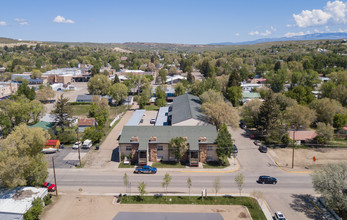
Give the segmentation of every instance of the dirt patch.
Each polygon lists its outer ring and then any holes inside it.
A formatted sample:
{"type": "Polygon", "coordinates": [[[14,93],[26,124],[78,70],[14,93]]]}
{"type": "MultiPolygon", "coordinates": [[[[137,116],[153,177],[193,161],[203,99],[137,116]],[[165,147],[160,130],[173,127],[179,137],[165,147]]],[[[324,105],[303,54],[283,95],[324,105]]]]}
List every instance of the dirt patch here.
{"type": "Polygon", "coordinates": [[[67,195],[61,196],[50,205],[44,209],[41,219],[46,220],[77,219],[113,219],[120,211],[125,212],[130,212],[134,211],[139,212],[178,212],[201,213],[220,213],[224,219],[232,220],[241,218],[246,219],[251,219],[246,208],[242,206],[218,205],[174,205],[152,204],[116,204],[113,196],[89,196],[67,195]]]}
{"type": "MultiPolygon", "coordinates": [[[[294,164],[295,168],[304,169],[311,169],[318,168],[323,165],[330,163],[335,163],[341,161],[347,162],[347,149],[331,148],[318,148],[316,149],[295,149],[294,160],[294,164]],[[313,157],[315,157],[317,161],[313,162],[313,157]]],[[[269,149],[269,153],[275,161],[279,163],[281,166],[291,168],[292,164],[292,148],[284,148],[282,149],[269,149]]]]}

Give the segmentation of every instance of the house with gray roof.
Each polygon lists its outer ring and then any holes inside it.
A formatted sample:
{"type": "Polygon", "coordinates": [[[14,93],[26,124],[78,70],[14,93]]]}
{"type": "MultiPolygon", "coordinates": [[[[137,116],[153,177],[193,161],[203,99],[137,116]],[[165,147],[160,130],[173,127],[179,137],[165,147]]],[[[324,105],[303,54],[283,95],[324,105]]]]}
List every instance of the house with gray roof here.
{"type": "Polygon", "coordinates": [[[177,161],[174,154],[169,149],[169,144],[172,138],[181,137],[185,140],[188,148],[183,158],[191,166],[198,166],[199,162],[203,162],[218,161],[218,157],[216,153],[217,146],[216,141],[218,134],[215,126],[124,126],[122,132],[119,142],[119,158],[120,162],[123,155],[131,159],[131,162],[140,165],[145,165],[149,162],[172,161],[177,161]]]}
{"type": "Polygon", "coordinates": [[[202,126],[211,125],[205,120],[206,116],[206,115],[202,113],[201,108],[201,102],[200,98],[191,94],[183,94],[183,95],[175,97],[172,104],[169,109],[169,122],[170,122],[172,126],[202,126]]]}

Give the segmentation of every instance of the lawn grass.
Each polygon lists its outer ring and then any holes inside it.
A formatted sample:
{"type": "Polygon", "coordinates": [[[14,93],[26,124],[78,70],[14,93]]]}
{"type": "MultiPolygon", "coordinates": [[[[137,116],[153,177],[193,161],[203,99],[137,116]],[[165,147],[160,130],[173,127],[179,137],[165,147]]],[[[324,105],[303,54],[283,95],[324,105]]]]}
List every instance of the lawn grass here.
{"type": "Polygon", "coordinates": [[[134,168],[135,166],[136,165],[127,164],[123,164],[125,163],[121,162],[118,167],[119,168],[134,168]]]}
{"type": "Polygon", "coordinates": [[[82,116],[87,117],[89,113],[89,111],[90,105],[85,105],[85,104],[83,105],[70,105],[72,110],[72,115],[75,116],[82,116]]]}
{"type": "Polygon", "coordinates": [[[184,168],[187,166],[180,164],[182,163],[170,162],[156,162],[158,163],[154,163],[153,162],[152,167],[161,168],[184,168]]]}
{"type": "Polygon", "coordinates": [[[145,110],[150,111],[158,111],[160,107],[153,105],[146,105],[145,108],[145,110]]]}
{"type": "Polygon", "coordinates": [[[256,200],[250,197],[237,197],[227,196],[219,197],[221,196],[215,197],[212,196],[205,198],[202,201],[201,197],[195,196],[187,197],[189,196],[168,196],[168,199],[164,196],[144,196],[142,199],[138,196],[130,196],[126,197],[121,197],[121,204],[183,204],[206,205],[241,205],[247,207],[251,215],[252,219],[257,220],[266,220],[265,216],[256,200]],[[171,199],[171,202],[168,201],[171,199]]]}
{"type": "Polygon", "coordinates": [[[227,158],[225,160],[225,165],[220,165],[219,162],[205,163],[203,164],[203,168],[210,169],[222,169],[227,167],[231,165],[230,164],[227,158]]]}

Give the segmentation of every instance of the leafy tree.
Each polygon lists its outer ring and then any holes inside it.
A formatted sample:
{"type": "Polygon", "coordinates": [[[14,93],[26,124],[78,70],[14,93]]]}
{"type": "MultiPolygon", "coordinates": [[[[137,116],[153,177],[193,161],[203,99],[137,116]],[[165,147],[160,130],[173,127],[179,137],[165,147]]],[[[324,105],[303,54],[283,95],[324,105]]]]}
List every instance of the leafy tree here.
{"type": "Polygon", "coordinates": [[[27,220],[35,220],[39,219],[40,214],[42,213],[43,205],[43,201],[42,199],[38,197],[39,198],[34,199],[33,203],[32,201],[32,206],[24,215],[24,219],[27,220]]]}
{"type": "Polygon", "coordinates": [[[270,84],[270,89],[271,87],[272,91],[277,92],[275,93],[283,91],[285,82],[286,82],[287,76],[287,70],[285,69],[281,69],[276,72],[270,72],[270,73],[266,75],[267,82],[270,84]]]}
{"type": "Polygon", "coordinates": [[[189,192],[189,201],[190,199],[190,192],[192,184],[192,181],[190,177],[188,177],[187,181],[187,185],[189,192]]]}
{"type": "Polygon", "coordinates": [[[34,79],[39,79],[41,77],[42,73],[40,70],[33,70],[32,73],[31,78],[34,79]]]}
{"type": "Polygon", "coordinates": [[[216,103],[203,103],[201,109],[202,107],[202,111],[206,114],[207,121],[209,121],[213,124],[218,128],[223,124],[225,124],[229,125],[233,127],[238,127],[239,117],[237,110],[229,103],[222,102],[218,102],[216,103]]]}
{"type": "Polygon", "coordinates": [[[173,66],[171,66],[168,71],[169,76],[170,75],[174,75],[177,74],[177,68],[173,66]]]}
{"type": "Polygon", "coordinates": [[[195,81],[195,82],[191,87],[191,93],[194,95],[199,96],[206,91],[207,91],[211,89],[215,90],[219,92],[221,91],[221,88],[216,78],[214,77],[210,77],[212,78],[204,79],[201,81],[195,81]]]}
{"type": "Polygon", "coordinates": [[[115,74],[114,83],[113,81],[114,84],[119,83],[120,83],[120,82],[119,78],[117,74],[115,74]]]}
{"type": "Polygon", "coordinates": [[[327,124],[320,122],[318,123],[317,124],[317,128],[316,133],[317,131],[317,136],[320,137],[320,140],[325,143],[328,140],[332,140],[334,135],[334,128],[329,124],[327,124]]]}
{"type": "Polygon", "coordinates": [[[88,139],[92,141],[94,143],[98,143],[100,141],[104,134],[102,130],[99,128],[95,128],[97,127],[93,126],[89,128],[87,128],[85,129],[83,135],[83,140],[87,140],[88,139]]]}
{"type": "Polygon", "coordinates": [[[138,185],[138,190],[140,194],[141,199],[143,199],[143,196],[147,193],[146,190],[146,186],[145,182],[140,182],[138,185]]]}
{"type": "Polygon", "coordinates": [[[35,186],[42,185],[47,177],[48,175],[48,163],[45,161],[44,156],[41,152],[42,148],[45,144],[49,137],[48,133],[40,128],[29,128],[24,123],[14,128],[13,132],[5,139],[1,141],[0,146],[0,186],[11,188],[18,186],[28,185],[35,186]]]}
{"type": "Polygon", "coordinates": [[[233,105],[234,106],[238,106],[240,102],[241,99],[242,101],[242,88],[239,86],[233,86],[228,88],[226,93],[225,96],[233,105]]]}
{"type": "Polygon", "coordinates": [[[240,86],[241,84],[241,78],[240,74],[238,70],[234,69],[233,72],[232,70],[229,76],[229,80],[227,86],[229,87],[236,86],[240,86]]]}
{"type": "Polygon", "coordinates": [[[346,190],[347,172],[347,164],[343,162],[339,162],[341,163],[330,164],[323,166],[320,170],[316,170],[312,175],[312,181],[314,189],[317,193],[321,194],[324,200],[331,209],[336,209],[340,212],[347,211],[347,194],[346,190]]]}
{"type": "Polygon", "coordinates": [[[162,84],[166,84],[165,83],[167,79],[167,75],[168,73],[166,69],[160,69],[159,72],[159,77],[160,79],[162,84]]]}
{"type": "Polygon", "coordinates": [[[99,63],[95,63],[92,68],[91,71],[92,76],[94,76],[100,74],[100,70],[101,66],[99,63]]]}
{"type": "Polygon", "coordinates": [[[217,149],[216,152],[219,158],[220,162],[224,163],[224,158],[227,157],[231,157],[231,153],[232,154],[234,149],[233,142],[231,138],[231,135],[227,129],[227,127],[224,123],[218,131],[218,136],[216,140],[217,145],[217,149]]]}
{"type": "Polygon", "coordinates": [[[218,192],[219,192],[221,188],[221,184],[220,177],[216,177],[213,183],[213,185],[215,192],[215,197],[216,197],[218,192]]]}
{"type": "Polygon", "coordinates": [[[202,102],[203,103],[208,103],[223,102],[224,100],[223,95],[221,93],[211,89],[209,89],[209,90],[205,92],[201,95],[200,94],[200,98],[202,102]]]}
{"type": "Polygon", "coordinates": [[[98,127],[102,128],[106,122],[108,118],[108,108],[103,107],[102,105],[98,105],[97,103],[92,103],[92,104],[89,109],[89,117],[94,118],[95,118],[98,127]]]}
{"type": "Polygon", "coordinates": [[[59,132],[56,137],[58,139],[59,139],[61,144],[72,144],[76,142],[77,140],[77,136],[75,132],[73,131],[65,131],[63,132],[59,132]]]}
{"type": "Polygon", "coordinates": [[[165,187],[166,195],[166,199],[167,197],[167,193],[168,193],[167,189],[172,179],[172,177],[167,173],[166,173],[163,179],[162,186],[164,189],[165,187]]]}
{"type": "Polygon", "coordinates": [[[296,125],[296,126],[300,125],[305,128],[308,128],[312,122],[313,123],[316,119],[316,112],[313,110],[305,106],[300,105],[296,105],[294,106],[288,107],[285,112],[285,119],[292,125],[296,125]]]}
{"type": "Polygon", "coordinates": [[[55,109],[52,112],[55,116],[56,127],[60,127],[62,132],[64,132],[65,128],[70,127],[71,122],[72,110],[72,109],[68,102],[69,100],[68,98],[64,98],[63,93],[58,99],[55,105],[55,109]]]}
{"type": "Polygon", "coordinates": [[[180,83],[180,82],[176,84],[175,89],[175,96],[179,96],[184,94],[186,92],[186,88],[184,87],[182,83],[180,83]]]}
{"type": "Polygon", "coordinates": [[[166,95],[162,87],[160,86],[159,85],[156,89],[156,105],[160,107],[166,106],[167,102],[166,104],[166,95]]]}
{"type": "Polygon", "coordinates": [[[329,99],[330,98],[324,98],[322,99],[314,100],[314,101],[310,103],[309,107],[315,110],[317,114],[317,120],[324,123],[333,124],[333,120],[335,115],[338,114],[346,114],[346,109],[344,109],[338,101],[329,99]]]}
{"type": "Polygon", "coordinates": [[[334,127],[339,129],[343,127],[347,124],[347,115],[345,114],[336,114],[334,117],[333,121],[333,125],[334,127]]]}
{"type": "Polygon", "coordinates": [[[18,87],[17,94],[19,96],[23,95],[30,100],[33,100],[34,99],[36,95],[34,87],[33,86],[30,90],[30,87],[28,85],[28,81],[24,80],[20,86],[18,87]]]}
{"type": "Polygon", "coordinates": [[[262,101],[258,99],[252,99],[243,105],[241,109],[241,116],[247,125],[247,127],[251,128],[255,126],[255,123],[257,119],[258,115],[260,111],[260,106],[262,105],[262,101]]]}
{"type": "Polygon", "coordinates": [[[292,106],[297,105],[297,101],[291,98],[286,96],[281,93],[278,93],[274,94],[274,95],[276,103],[279,107],[280,111],[282,111],[286,110],[287,107],[291,107],[292,106]]]}
{"type": "Polygon", "coordinates": [[[303,105],[311,103],[315,98],[313,94],[312,93],[312,89],[309,87],[305,87],[303,86],[299,85],[295,87],[293,87],[295,88],[285,93],[286,96],[296,100],[299,104],[303,105]]]}
{"type": "Polygon", "coordinates": [[[258,131],[262,132],[263,133],[267,131],[276,126],[278,122],[280,117],[280,113],[278,105],[276,103],[274,96],[272,92],[269,92],[265,98],[264,102],[263,103],[260,108],[260,112],[259,113],[255,124],[258,131]]]}
{"type": "Polygon", "coordinates": [[[241,197],[241,192],[244,185],[244,177],[243,173],[239,173],[235,176],[234,180],[236,183],[238,187],[240,194],[241,197]]]}
{"type": "Polygon", "coordinates": [[[144,109],[147,104],[149,100],[149,98],[144,94],[142,94],[139,101],[139,107],[140,109],[144,109]]]}
{"type": "Polygon", "coordinates": [[[116,100],[115,104],[116,103],[117,104],[124,100],[127,96],[128,92],[128,90],[127,86],[121,83],[116,83],[109,87],[109,88],[108,92],[109,96],[116,100]]]}
{"type": "Polygon", "coordinates": [[[186,159],[184,157],[188,149],[187,143],[183,137],[176,137],[171,139],[169,145],[169,150],[170,154],[173,154],[178,161],[179,161],[186,162],[182,160],[186,159]]]}
{"type": "Polygon", "coordinates": [[[206,58],[207,59],[204,59],[200,66],[200,71],[202,75],[206,78],[215,76],[215,68],[213,64],[206,58]]]}
{"type": "Polygon", "coordinates": [[[93,95],[103,95],[101,96],[107,95],[111,82],[108,78],[107,76],[99,74],[95,75],[88,81],[88,92],[93,95]]]}
{"type": "Polygon", "coordinates": [[[52,87],[48,86],[43,86],[37,90],[36,95],[36,99],[43,102],[46,102],[52,99],[56,96],[56,94],[53,90],[52,87]]]}

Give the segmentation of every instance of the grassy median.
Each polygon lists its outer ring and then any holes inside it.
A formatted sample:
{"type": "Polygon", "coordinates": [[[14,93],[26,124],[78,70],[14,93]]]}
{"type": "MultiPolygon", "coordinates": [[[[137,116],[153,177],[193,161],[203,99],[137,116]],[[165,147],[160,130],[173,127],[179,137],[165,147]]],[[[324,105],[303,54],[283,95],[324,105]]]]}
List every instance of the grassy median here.
{"type": "Polygon", "coordinates": [[[250,197],[239,197],[225,196],[221,197],[221,196],[216,197],[210,196],[206,198],[202,199],[201,197],[195,196],[187,197],[189,196],[168,196],[166,199],[166,196],[145,196],[142,198],[139,196],[130,196],[126,197],[121,197],[121,204],[177,204],[210,205],[241,205],[247,207],[251,215],[252,219],[257,220],[267,220],[259,205],[256,200],[250,197]]]}

